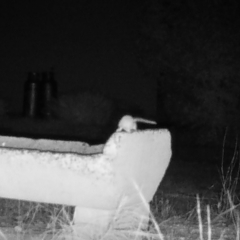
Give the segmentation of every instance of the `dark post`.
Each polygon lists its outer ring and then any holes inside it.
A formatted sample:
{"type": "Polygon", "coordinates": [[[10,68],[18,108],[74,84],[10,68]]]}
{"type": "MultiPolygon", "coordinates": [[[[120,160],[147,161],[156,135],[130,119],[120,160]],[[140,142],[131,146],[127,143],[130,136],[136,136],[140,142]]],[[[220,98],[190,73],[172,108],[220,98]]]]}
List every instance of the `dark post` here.
{"type": "Polygon", "coordinates": [[[165,105],[165,101],[166,93],[163,91],[167,89],[165,89],[163,84],[163,80],[160,78],[158,79],[157,80],[157,117],[158,123],[160,127],[165,127],[169,126],[169,124],[166,110],[165,105]]]}
{"type": "Polygon", "coordinates": [[[41,96],[41,115],[46,118],[52,117],[51,116],[51,108],[50,104],[53,99],[57,99],[57,83],[55,80],[54,74],[53,70],[49,72],[43,72],[42,75],[41,86],[40,90],[41,96]]]}
{"type": "Polygon", "coordinates": [[[28,75],[28,77],[24,85],[24,90],[23,109],[23,115],[27,117],[31,117],[34,118],[38,116],[39,104],[39,74],[35,72],[29,72],[28,75]]]}

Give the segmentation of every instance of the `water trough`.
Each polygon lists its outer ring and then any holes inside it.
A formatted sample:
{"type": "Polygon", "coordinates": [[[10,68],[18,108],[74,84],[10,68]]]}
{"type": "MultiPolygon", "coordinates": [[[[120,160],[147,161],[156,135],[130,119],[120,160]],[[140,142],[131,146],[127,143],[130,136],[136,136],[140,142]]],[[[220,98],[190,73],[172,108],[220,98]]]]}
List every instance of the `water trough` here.
{"type": "MultiPolygon", "coordinates": [[[[47,203],[70,205],[75,206],[75,210],[73,220],[73,224],[81,230],[81,226],[89,226],[89,230],[97,229],[102,232],[106,231],[113,221],[113,219],[120,206],[124,209],[130,209],[138,215],[145,216],[148,221],[149,213],[149,203],[152,199],[164,175],[169,163],[171,156],[171,137],[169,131],[164,129],[136,131],[131,133],[121,132],[114,132],[105,144],[99,145],[91,145],[81,142],[59,141],[43,139],[36,139],[0,136],[0,197],[47,203]]],[[[131,219],[131,214],[126,214],[121,221],[120,228],[129,227],[135,224],[131,219]]]]}

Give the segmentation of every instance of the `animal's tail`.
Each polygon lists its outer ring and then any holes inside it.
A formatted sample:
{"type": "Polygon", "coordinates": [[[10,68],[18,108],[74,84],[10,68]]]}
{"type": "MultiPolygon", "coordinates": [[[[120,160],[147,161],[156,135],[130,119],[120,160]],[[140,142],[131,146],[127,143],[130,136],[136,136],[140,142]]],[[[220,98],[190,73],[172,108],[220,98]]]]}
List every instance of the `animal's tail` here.
{"type": "Polygon", "coordinates": [[[156,125],[158,123],[155,121],[149,120],[141,118],[135,118],[133,119],[137,122],[143,123],[156,125]]]}

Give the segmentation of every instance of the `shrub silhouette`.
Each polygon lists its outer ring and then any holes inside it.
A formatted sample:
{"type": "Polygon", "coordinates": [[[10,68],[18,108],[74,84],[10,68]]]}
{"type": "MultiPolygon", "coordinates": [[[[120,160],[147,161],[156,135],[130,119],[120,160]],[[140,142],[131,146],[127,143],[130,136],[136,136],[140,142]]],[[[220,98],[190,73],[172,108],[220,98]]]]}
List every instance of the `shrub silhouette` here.
{"type": "Polygon", "coordinates": [[[168,120],[171,124],[181,126],[187,126],[195,129],[200,128],[205,128],[210,138],[214,138],[227,126],[238,128],[239,111],[240,75],[239,64],[240,60],[239,49],[238,18],[236,9],[237,7],[237,1],[232,1],[227,5],[222,1],[204,1],[152,1],[149,5],[144,7],[144,20],[141,24],[141,28],[139,38],[137,42],[137,50],[139,63],[147,76],[158,81],[160,91],[160,95],[163,100],[163,106],[167,112],[168,120]]]}
{"type": "Polygon", "coordinates": [[[111,101],[102,95],[98,94],[94,94],[89,92],[85,92],[72,95],[66,95],[60,96],[58,101],[52,104],[52,110],[54,114],[60,119],[74,123],[77,123],[91,125],[101,125],[99,126],[107,125],[110,120],[111,115],[113,110],[113,105],[111,101]]]}

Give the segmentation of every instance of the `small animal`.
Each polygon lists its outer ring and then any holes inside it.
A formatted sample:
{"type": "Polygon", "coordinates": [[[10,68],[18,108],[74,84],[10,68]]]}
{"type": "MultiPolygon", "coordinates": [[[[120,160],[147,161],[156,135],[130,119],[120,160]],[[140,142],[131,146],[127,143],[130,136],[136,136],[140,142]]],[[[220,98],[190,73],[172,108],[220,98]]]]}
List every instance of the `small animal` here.
{"type": "Polygon", "coordinates": [[[138,122],[150,124],[158,124],[154,121],[148,120],[140,118],[133,118],[133,117],[129,115],[126,115],[122,117],[118,124],[118,127],[117,132],[121,131],[130,132],[137,130],[137,124],[138,122]]]}

